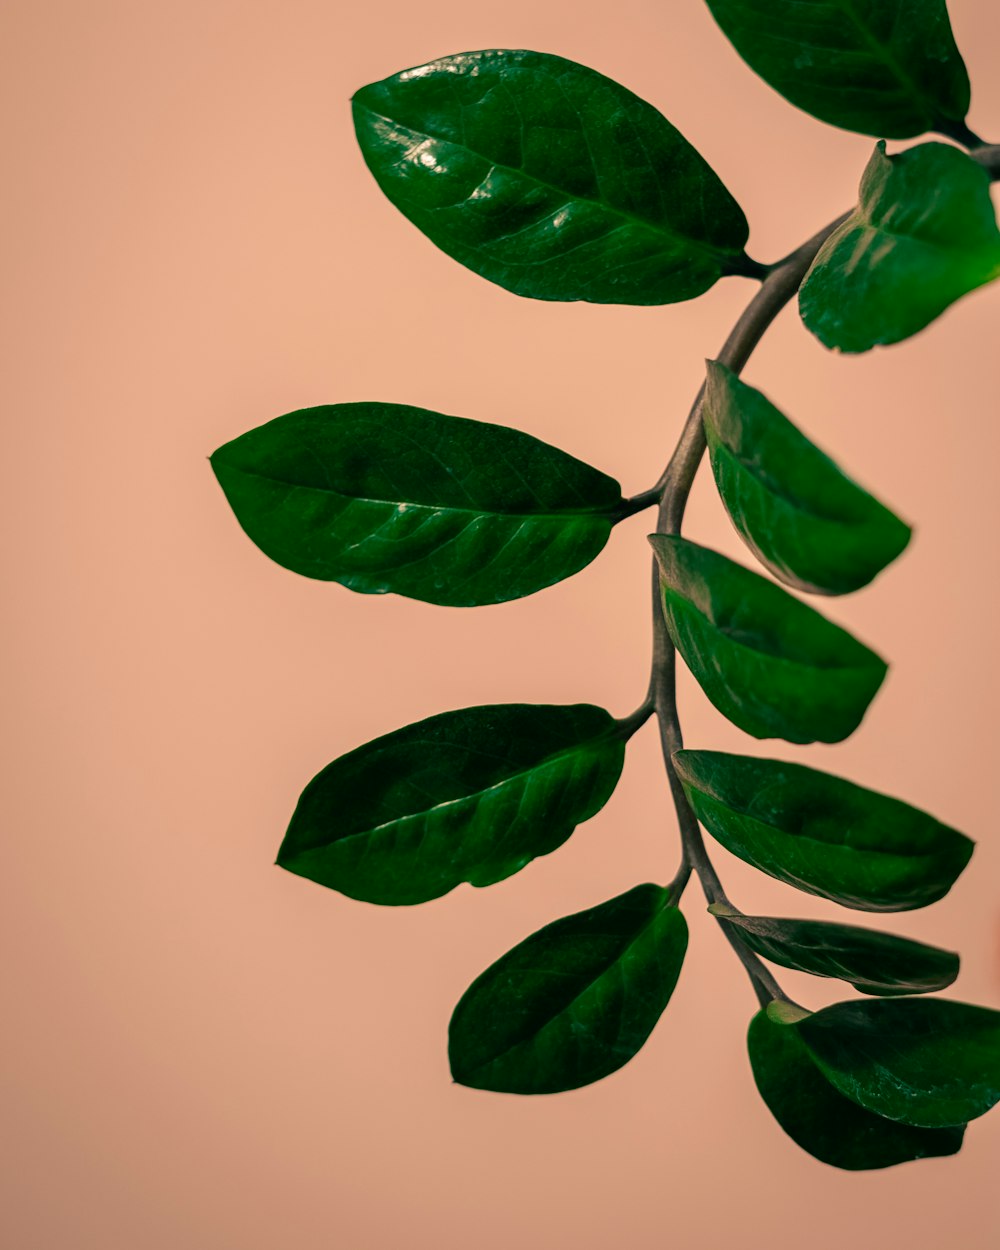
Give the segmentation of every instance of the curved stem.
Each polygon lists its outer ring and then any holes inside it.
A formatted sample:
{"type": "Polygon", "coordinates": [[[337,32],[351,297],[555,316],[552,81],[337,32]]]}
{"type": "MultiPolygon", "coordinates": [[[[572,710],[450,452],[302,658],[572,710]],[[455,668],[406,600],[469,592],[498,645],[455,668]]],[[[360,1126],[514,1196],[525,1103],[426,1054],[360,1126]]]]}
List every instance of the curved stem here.
{"type": "Polygon", "coordinates": [[[655,711],[655,707],[652,696],[648,693],[642,704],[633,712],[626,717],[617,721],[618,734],[627,741],[648,721],[655,711]]]}
{"type": "MultiPolygon", "coordinates": [[[[676,651],[667,632],[660,605],[659,575],[655,559],[653,563],[653,653],[648,700],[656,711],[665,766],[680,830],[685,862],[698,875],[708,902],[730,904],[706,848],[700,827],[673,765],[673,754],[682,748],[683,742],[676,701],[676,651]]],[[[814,258],[828,237],[849,216],[845,213],[773,267],[722,346],[718,359],[738,375],[775,318],[795,295],[814,258]]],[[[701,385],[674,452],[656,487],[660,493],[657,533],[679,534],[687,502],[706,445],[701,416],[705,385],[701,385]]],[[[788,1001],[769,970],[725,925],[723,929],[745,967],[762,1004],[776,998],[788,1001]]]]}
{"type": "Polygon", "coordinates": [[[971,157],[986,169],[994,181],[1000,180],[1000,145],[985,145],[969,153],[971,157]]]}
{"type": "Polygon", "coordinates": [[[666,888],[670,898],[671,905],[677,905],[691,876],[692,868],[686,854],[682,851],[681,862],[673,879],[666,888]]]}
{"type": "Polygon", "coordinates": [[[660,491],[654,487],[622,500],[612,518],[612,523],[616,525],[621,521],[630,517],[647,508],[658,504],[660,499],[660,491]]]}
{"type": "Polygon", "coordinates": [[[739,938],[729,926],[721,925],[724,935],[747,971],[761,1007],[765,1007],[772,1001],[783,1001],[798,1007],[785,993],[768,968],[739,938]]]}
{"type": "MultiPolygon", "coordinates": [[[[731,331],[717,357],[718,361],[739,374],[773,321],[797,292],[809,268],[826,239],[851,215],[845,212],[772,268],[768,276],[731,331]]],[[[701,410],[704,394],[704,383],[694,401],[676,449],[657,484],[661,497],[657,531],[661,533],[678,533],[694,477],[705,450],[705,439],[701,419],[701,410]]]]}
{"type": "Polygon", "coordinates": [[[964,121],[945,120],[935,127],[938,133],[950,138],[956,142],[970,149],[982,148],[986,142],[972,131],[964,121]]]}
{"type": "Polygon", "coordinates": [[[726,272],[731,276],[741,276],[755,280],[762,281],[768,276],[769,267],[751,257],[744,252],[741,256],[737,258],[727,267],[726,272]]]}

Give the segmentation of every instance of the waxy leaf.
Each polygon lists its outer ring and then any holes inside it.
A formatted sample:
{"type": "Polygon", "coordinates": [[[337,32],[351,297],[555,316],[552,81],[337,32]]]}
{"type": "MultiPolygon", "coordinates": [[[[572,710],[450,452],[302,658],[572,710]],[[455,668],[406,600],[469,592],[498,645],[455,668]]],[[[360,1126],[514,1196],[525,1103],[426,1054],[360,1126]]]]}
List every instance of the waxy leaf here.
{"type": "Polygon", "coordinates": [[[933,130],[958,134],[971,102],[968,74],[953,38],[945,0],[707,0],[713,16],[747,64],[786,99],[813,116],[838,127],[879,137],[908,138],[933,130]]]}
{"type": "Polygon", "coordinates": [[[761,392],[747,385],[723,365],[710,361],[702,416],[714,475],[721,498],[739,533],[765,566],[780,580],[803,591],[840,595],[863,587],[904,550],[910,538],[910,528],[858,486],[796,428],[761,392]]]}
{"type": "Polygon", "coordinates": [[[762,1098],[782,1128],[802,1148],[819,1160],[838,1168],[855,1171],[883,1168],[923,1158],[950,1155],[961,1149],[965,1126],[933,1129],[918,1128],[888,1120],[863,1109],[837,1091],[819,1071],[793,1025],[782,1021],[779,1004],[773,1004],[753,1017],[748,1031],[748,1049],[755,1081],[762,1098]]]}
{"type": "Polygon", "coordinates": [[[960,962],[957,954],[890,934],[837,923],[740,915],[719,903],[708,909],[748,947],[760,956],[785,967],[819,976],[845,980],[864,993],[883,997],[932,992],[947,988],[957,977],[960,962]]]}
{"type": "Polygon", "coordinates": [[[990,176],[982,166],[955,148],[935,143],[921,145],[894,156],[886,156],[885,143],[879,143],[861,182],[859,207],[824,243],[800,291],[800,312],[807,327],[828,347],[854,353],[903,340],[927,326],[955,301],[1000,275],[1000,235],[990,194],[990,176]]]}
{"type": "Polygon", "coordinates": [[[619,483],[571,456],[520,431],[397,404],[351,403],[300,410],[280,417],[225,444],[212,457],[212,467],[244,531],[270,558],[300,574],[337,582],[362,593],[392,592],[441,605],[468,606],[500,602],[528,595],[579,571],[600,553],[623,506],[619,483]]]}
{"type": "Polygon", "coordinates": [[[787,762],[705,751],[682,750],[674,755],[674,764],[694,811],[707,830],[730,852],[781,881],[854,909],[876,912],[912,910],[943,898],[968,863],[975,845],[970,839],[909,805],[823,772],[787,762]]]}
{"type": "Polygon", "coordinates": [[[483,887],[513,875],[533,859],[560,847],[577,825],[597,813],[613,792],[623,765],[626,732],[605,710],[589,705],[548,706],[511,704],[468,708],[437,715],[377,739],[333,761],[310,782],[300,798],[277,858],[280,866],[357,899],[389,905],[415,904],[439,897],[463,882],[483,887]]]}
{"type": "Polygon", "coordinates": [[[836,1004],[805,1016],[793,1025],[820,1071],[841,1093],[869,1111],[900,1123],[930,1128],[960,1125],[985,1113],[1000,1100],[1000,1012],[950,1000],[906,998],[836,1004]]]}
{"type": "Polygon", "coordinates": [[[796,743],[841,741],[855,731],[886,673],[886,662],[842,629],[765,578],[712,551],[676,536],[653,535],[650,539],[660,567],[663,610],[667,629],[676,647],[713,705],[736,725],[757,738],[779,737],[796,743]]]}
{"type": "Polygon", "coordinates": [[[657,110],[600,73],[556,56],[516,49],[459,53],[395,75],[358,91],[353,101],[355,127],[363,155],[378,184],[393,204],[437,246],[479,275],[519,295],[548,300],[650,305],[681,301],[704,293],[722,274],[754,271],[744,252],[749,230],[742,211],[701,156],[657,110]]]}
{"type": "Polygon", "coordinates": [[[549,924],[509,951],[475,980],[458,1003],[450,1024],[449,1052],[452,1074],[459,1083],[481,1089],[522,1094],[554,1093],[590,1084],[619,1069],[641,1049],[668,1003],[679,974],[687,944],[687,925],[664,889],[647,883],[600,905],[549,924]]]}

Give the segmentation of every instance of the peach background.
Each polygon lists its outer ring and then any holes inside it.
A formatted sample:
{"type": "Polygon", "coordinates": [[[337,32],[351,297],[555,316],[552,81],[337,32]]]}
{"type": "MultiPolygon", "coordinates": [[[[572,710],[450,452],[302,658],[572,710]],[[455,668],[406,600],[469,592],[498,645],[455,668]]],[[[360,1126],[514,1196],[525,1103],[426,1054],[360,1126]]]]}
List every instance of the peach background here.
{"type": "MultiPolygon", "coordinates": [[[[849,204],[871,142],[833,131],[788,107],[739,63],[698,0],[406,2],[6,0],[4,22],[6,447],[2,498],[9,598],[6,905],[4,1242],[15,1250],[210,1250],[573,1247],[747,1246],[996,1247],[1000,1114],[974,1125],[958,1158],[868,1175],[841,1175],[801,1154],[775,1126],[753,1089],[742,1039],[755,1000],[691,888],[692,949],[673,1003],[644,1052],[621,1073],[582,1093],[534,1101],[473,1093],[450,1084],[444,1047],[449,1010],[471,977],[543,922],[673,871],[678,852],[650,726],[634,742],[623,783],[605,811],[558,853],[486,892],[465,888],[424,908],[385,910],[350,902],[271,866],[298,789],[327,760],[377,734],[445,708],[492,701],[594,701],[625,715],[647,680],[647,516],[630,520],[586,573],[530,600],[470,613],[357,595],[281,571],[239,532],[204,459],[220,442],[298,405],[369,398],[405,401],[527,429],[644,489],[660,470],[701,374],[751,288],[731,279],[693,305],[644,310],[534,304],[491,287],[436,252],[378,193],[355,148],[346,102],[359,85],[440,54],[495,45],[556,51],[614,76],[663,109],[714,165],[752,218],[752,254],[772,260],[849,204]]],[[[828,355],[786,314],[746,374],[919,529],[912,550],[871,589],[829,610],[894,660],[889,682],[854,741],[839,748],[758,748],[832,769],[925,806],[981,840],[971,870],[943,904],[883,926],[962,948],[965,964],[956,997],[1000,1006],[996,749],[996,352],[1000,286],[974,295],[915,343],[852,361],[828,355]]],[[[976,84],[972,126],[1000,136],[999,15],[987,0],[951,0],[954,23],[976,84]]],[[[835,915],[716,851],[733,898],[750,911],[835,915]]],[[[752,750],[684,678],[682,707],[690,745],[752,750]]],[[[695,491],[688,532],[739,557],[742,551],[703,475],[695,491]]],[[[787,978],[815,1006],[841,992],[787,978]]]]}

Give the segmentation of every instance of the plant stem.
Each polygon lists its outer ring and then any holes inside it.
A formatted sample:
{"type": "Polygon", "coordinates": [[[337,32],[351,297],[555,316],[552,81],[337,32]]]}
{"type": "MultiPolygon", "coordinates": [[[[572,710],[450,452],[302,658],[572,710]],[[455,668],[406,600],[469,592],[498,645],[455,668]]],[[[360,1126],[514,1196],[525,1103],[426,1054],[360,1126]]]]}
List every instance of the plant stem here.
{"type": "Polygon", "coordinates": [[[621,521],[649,507],[660,504],[660,490],[654,487],[626,499],[623,499],[612,518],[612,523],[617,524],[621,521]]]}
{"type": "MultiPolygon", "coordinates": [[[[674,884],[682,889],[692,868],[698,876],[708,902],[731,906],[707,851],[699,825],[673,765],[673,754],[682,748],[683,742],[676,701],[676,651],[666,629],[660,605],[659,572],[653,560],[653,654],[649,693],[645,705],[652,703],[658,718],[663,757],[680,830],[685,860],[674,884]]],[[[725,341],[717,359],[739,375],[763,335],[797,291],[821,246],[849,214],[844,214],[770,269],[760,288],[725,341]]],[[[672,457],[657,485],[660,496],[656,533],[679,534],[687,501],[706,446],[701,414],[705,387],[701,385],[672,457]]],[[[724,925],[723,931],[746,968],[762,1006],[774,998],[789,1001],[763,963],[724,925]]]]}
{"type": "Polygon", "coordinates": [[[639,707],[627,717],[621,719],[617,721],[619,735],[627,741],[638,731],[654,713],[655,707],[651,695],[647,694],[647,696],[639,707]]]}
{"type": "Polygon", "coordinates": [[[994,181],[1000,180],[1000,145],[985,145],[969,153],[971,157],[985,168],[994,181]]]}
{"type": "Polygon", "coordinates": [[[973,149],[984,146],[985,141],[972,131],[964,121],[957,121],[951,120],[942,122],[935,127],[938,133],[950,138],[968,148],[973,149]]]}
{"type": "Polygon", "coordinates": [[[686,855],[682,850],[682,859],[674,878],[666,888],[671,900],[671,905],[676,905],[684,891],[693,869],[686,855]]]}

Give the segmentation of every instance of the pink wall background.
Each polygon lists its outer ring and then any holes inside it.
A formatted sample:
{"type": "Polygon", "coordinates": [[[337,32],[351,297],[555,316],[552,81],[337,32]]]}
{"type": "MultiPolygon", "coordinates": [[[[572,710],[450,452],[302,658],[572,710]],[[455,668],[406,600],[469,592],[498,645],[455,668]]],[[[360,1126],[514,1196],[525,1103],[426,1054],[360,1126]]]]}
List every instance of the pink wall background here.
{"type": "MultiPolygon", "coordinates": [[[[615,798],[559,852],[486,892],[463,888],[423,908],[389,910],[350,902],[271,866],[298,790],[327,760],[373,736],[442,709],[489,701],[596,701],[621,716],[641,699],[648,665],[646,516],[620,526],[602,558],[579,577],[521,603],[470,612],[357,595],[279,570],[240,534],[205,458],[232,436],[296,406],[368,398],[408,402],[527,429],[643,489],[659,474],[701,375],[751,288],[731,279],[694,304],[649,310],[550,305],[517,299],[464,271],[424,241],[376,190],[354,145],[347,99],[359,85],[440,54],[495,45],[555,51],[612,75],[661,108],[715,166],[752,219],[752,254],[773,260],[849,204],[872,144],[796,113],[743,67],[698,0],[404,2],[7,0],[3,21],[5,445],[3,490],[9,719],[5,935],[4,1243],[18,1250],[393,1250],[400,1246],[487,1250],[763,1246],[996,1247],[1000,1114],[974,1125],[959,1157],[868,1175],[842,1175],[805,1157],[778,1129],[753,1089],[743,1042],[754,996],[692,887],[686,903],[693,943],[674,1001],[649,1044],[627,1069],[587,1091],[533,1101],[474,1093],[450,1084],[445,1055],[447,1016],[467,982],[503,950],[546,921],[674,871],[677,841],[650,726],[637,737],[615,798]]],[[[996,737],[997,287],[971,297],[915,342],[854,360],[830,356],[786,313],[746,374],[918,529],[912,550],[873,587],[828,609],[894,662],[888,683],[856,738],[839,748],[757,747],[833,770],[926,807],[981,841],[968,874],[939,906],[878,924],[963,950],[957,997],[1000,1007],[996,737]]],[[[954,26],[974,79],[973,127],[1000,138],[999,14],[986,0],[950,0],[954,26]]],[[[745,910],[832,917],[837,910],[777,885],[716,850],[722,875],[745,910]]],[[[684,677],[681,706],[690,745],[755,750],[684,677]]],[[[702,475],[689,514],[689,534],[749,561],[702,475]]],[[[787,978],[811,1006],[851,993],[787,978]]]]}

